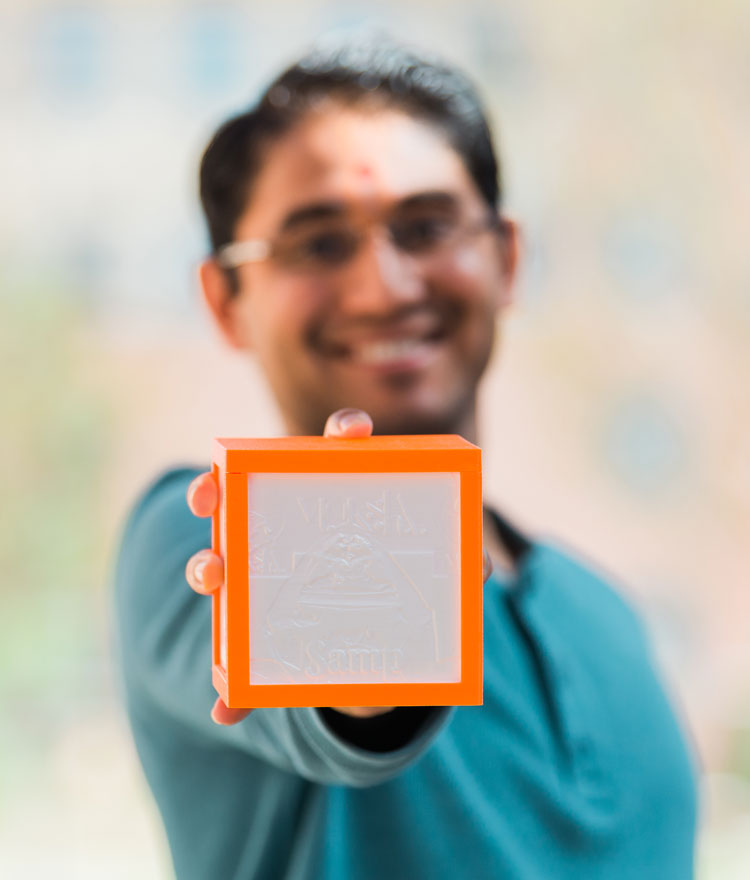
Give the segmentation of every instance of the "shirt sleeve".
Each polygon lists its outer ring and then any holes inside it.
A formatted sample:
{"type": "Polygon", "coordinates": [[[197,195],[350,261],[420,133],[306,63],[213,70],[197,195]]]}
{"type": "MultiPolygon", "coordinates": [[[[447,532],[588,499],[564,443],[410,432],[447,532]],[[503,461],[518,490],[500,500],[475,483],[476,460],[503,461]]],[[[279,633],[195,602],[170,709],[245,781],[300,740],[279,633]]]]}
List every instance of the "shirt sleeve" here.
{"type": "Polygon", "coordinates": [[[239,748],[279,768],[314,782],[362,787],[377,784],[397,775],[420,756],[447,723],[452,711],[447,706],[421,711],[410,726],[396,713],[389,723],[375,718],[368,734],[366,725],[356,725],[356,731],[332,721],[325,711],[314,708],[258,708],[246,720],[229,727],[217,725],[209,718],[216,695],[211,682],[211,600],[192,591],[184,580],[185,565],[192,554],[210,545],[210,519],[198,519],[190,513],[184,497],[189,482],[200,471],[184,469],[169,472],[152,485],[135,507],[124,530],[115,573],[115,626],[127,705],[131,720],[148,715],[151,727],[160,716],[168,723],[178,723],[211,746],[239,748]],[[364,748],[380,725],[384,737],[377,748],[364,748]],[[384,729],[390,724],[399,729],[384,729]]]}

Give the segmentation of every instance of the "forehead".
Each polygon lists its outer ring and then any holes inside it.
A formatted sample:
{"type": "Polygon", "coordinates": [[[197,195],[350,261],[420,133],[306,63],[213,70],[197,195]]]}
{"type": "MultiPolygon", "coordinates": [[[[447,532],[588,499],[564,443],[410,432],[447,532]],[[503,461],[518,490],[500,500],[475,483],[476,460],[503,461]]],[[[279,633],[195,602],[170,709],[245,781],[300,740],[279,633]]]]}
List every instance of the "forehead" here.
{"type": "Polygon", "coordinates": [[[289,212],[304,205],[324,201],[338,201],[357,207],[382,209],[418,192],[445,190],[459,197],[480,198],[460,156],[436,127],[398,111],[383,109],[360,110],[330,107],[311,112],[286,134],[268,147],[247,208],[239,224],[240,230],[263,226],[267,230],[280,223],[289,212]]]}

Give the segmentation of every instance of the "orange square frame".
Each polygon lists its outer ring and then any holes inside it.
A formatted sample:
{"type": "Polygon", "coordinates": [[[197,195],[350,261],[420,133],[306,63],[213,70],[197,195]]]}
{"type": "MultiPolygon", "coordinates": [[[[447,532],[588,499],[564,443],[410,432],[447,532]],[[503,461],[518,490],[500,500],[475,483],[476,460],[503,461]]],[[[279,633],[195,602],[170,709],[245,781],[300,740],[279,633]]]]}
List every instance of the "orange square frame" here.
{"type": "Polygon", "coordinates": [[[458,435],[419,435],[340,439],[316,437],[293,437],[270,439],[214,439],[212,468],[220,488],[220,503],[212,525],[212,547],[225,559],[225,585],[213,596],[213,684],[228,707],[475,705],[482,703],[482,515],[481,450],[458,435]],[[458,682],[388,682],[304,684],[250,684],[248,475],[259,473],[408,473],[458,473],[460,482],[460,673],[458,682]],[[222,659],[222,628],[225,632],[225,651],[222,659]]]}

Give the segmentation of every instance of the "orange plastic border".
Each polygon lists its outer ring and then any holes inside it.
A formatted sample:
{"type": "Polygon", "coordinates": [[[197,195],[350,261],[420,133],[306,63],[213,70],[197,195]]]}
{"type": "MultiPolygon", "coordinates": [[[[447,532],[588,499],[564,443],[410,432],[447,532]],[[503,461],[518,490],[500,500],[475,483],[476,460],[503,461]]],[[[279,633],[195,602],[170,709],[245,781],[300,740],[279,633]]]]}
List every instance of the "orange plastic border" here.
{"type": "Polygon", "coordinates": [[[212,524],[213,548],[224,557],[227,624],[227,665],[223,667],[220,656],[221,610],[219,594],[213,598],[213,684],[229,707],[476,705],[482,703],[482,511],[481,450],[457,435],[419,435],[374,437],[341,440],[317,437],[300,437],[269,439],[215,439],[213,453],[213,471],[222,486],[219,509],[212,524]],[[460,681],[444,683],[384,683],[250,685],[248,502],[248,473],[343,473],[453,472],[459,474],[461,570],[460,587],[460,681]]]}

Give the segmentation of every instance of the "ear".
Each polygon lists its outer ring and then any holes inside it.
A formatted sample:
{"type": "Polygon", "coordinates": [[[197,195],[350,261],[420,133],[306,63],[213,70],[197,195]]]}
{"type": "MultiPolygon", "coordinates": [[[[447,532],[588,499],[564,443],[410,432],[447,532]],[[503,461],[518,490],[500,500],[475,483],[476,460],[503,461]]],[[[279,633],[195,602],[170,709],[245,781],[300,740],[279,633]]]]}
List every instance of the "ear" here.
{"type": "Polygon", "coordinates": [[[503,309],[515,302],[515,290],[522,246],[522,236],[518,224],[510,218],[500,215],[498,219],[497,244],[502,282],[498,298],[498,308],[503,309]]]}
{"type": "Polygon", "coordinates": [[[235,316],[238,301],[240,294],[233,291],[226,273],[219,265],[214,258],[208,258],[201,263],[198,269],[199,283],[204,301],[212,315],[214,322],[225,341],[233,348],[245,350],[249,348],[249,344],[238,323],[235,316]]]}

